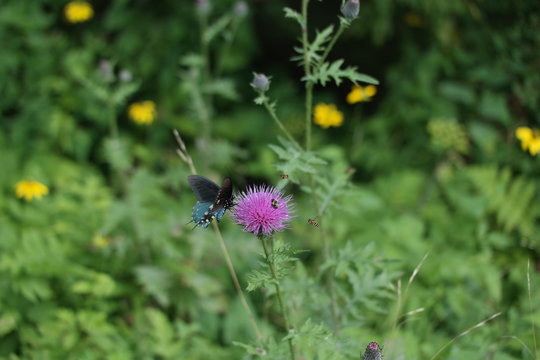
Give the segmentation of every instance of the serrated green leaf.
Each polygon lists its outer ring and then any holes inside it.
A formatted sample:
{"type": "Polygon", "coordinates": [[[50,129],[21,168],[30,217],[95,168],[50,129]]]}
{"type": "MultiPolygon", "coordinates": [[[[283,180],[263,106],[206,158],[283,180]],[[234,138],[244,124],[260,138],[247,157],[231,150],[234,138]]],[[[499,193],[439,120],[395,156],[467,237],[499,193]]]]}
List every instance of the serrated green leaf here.
{"type": "Polygon", "coordinates": [[[355,84],[359,82],[378,85],[380,83],[376,79],[370,76],[357,72],[356,67],[352,66],[341,68],[345,60],[339,59],[331,63],[326,62],[316,67],[312,74],[303,78],[302,80],[315,83],[319,83],[324,87],[329,80],[333,80],[338,87],[345,78],[355,84]]]}
{"type": "Polygon", "coordinates": [[[287,18],[291,18],[295,20],[300,26],[303,26],[304,22],[304,19],[302,15],[296,11],[290,8],[286,7],[282,10],[284,10],[286,19],[287,18]]]}

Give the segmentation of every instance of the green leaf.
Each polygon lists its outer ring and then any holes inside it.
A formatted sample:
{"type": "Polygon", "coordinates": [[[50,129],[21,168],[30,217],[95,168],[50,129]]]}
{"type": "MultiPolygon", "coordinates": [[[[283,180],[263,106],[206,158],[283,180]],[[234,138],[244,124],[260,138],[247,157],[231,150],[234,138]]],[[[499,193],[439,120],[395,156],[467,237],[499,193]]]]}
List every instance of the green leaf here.
{"type": "Polygon", "coordinates": [[[135,268],[135,274],[138,282],[142,285],[146,292],[154,296],[158,302],[165,306],[169,304],[169,297],[168,292],[173,284],[173,280],[169,272],[156,267],[144,265],[140,265],[135,268]]]}
{"type": "Polygon", "coordinates": [[[304,19],[302,15],[296,11],[290,8],[286,7],[282,10],[284,10],[286,19],[287,18],[291,18],[293,19],[302,27],[304,23],[304,19]]]}
{"type": "Polygon", "coordinates": [[[205,87],[204,92],[208,94],[212,94],[217,95],[229,100],[238,100],[239,96],[235,88],[235,85],[232,79],[218,79],[211,82],[205,87]]]}
{"type": "Polygon", "coordinates": [[[316,68],[311,75],[303,77],[302,80],[314,83],[318,83],[324,86],[332,79],[339,86],[345,78],[355,84],[361,82],[378,85],[380,83],[376,79],[370,76],[357,72],[356,67],[352,66],[341,68],[345,60],[339,59],[331,63],[325,62],[316,68]]]}
{"type": "Polygon", "coordinates": [[[214,23],[209,26],[204,33],[203,37],[203,41],[207,43],[210,43],[218,34],[222,33],[225,29],[230,23],[232,19],[232,18],[231,14],[226,14],[220,18],[214,23]]]}

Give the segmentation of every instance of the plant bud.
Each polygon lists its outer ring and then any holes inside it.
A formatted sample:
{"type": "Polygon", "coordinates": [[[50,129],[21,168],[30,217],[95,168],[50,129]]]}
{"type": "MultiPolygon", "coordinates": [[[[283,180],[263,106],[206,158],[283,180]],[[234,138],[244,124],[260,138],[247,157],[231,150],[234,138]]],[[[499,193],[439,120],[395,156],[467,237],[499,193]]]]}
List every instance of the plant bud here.
{"type": "Polygon", "coordinates": [[[365,351],[363,357],[364,360],[382,360],[382,354],[381,350],[379,346],[376,342],[370,342],[367,346],[365,351]]]}
{"type": "Polygon", "coordinates": [[[119,74],[119,77],[122,82],[130,82],[132,79],[132,74],[129,70],[123,69],[122,69],[119,74]]]}
{"type": "Polygon", "coordinates": [[[347,0],[343,6],[342,5],[341,11],[344,17],[349,20],[353,20],[354,19],[358,16],[360,8],[360,0],[347,0]]]}
{"type": "Polygon", "coordinates": [[[261,74],[254,73],[254,77],[252,81],[251,86],[256,90],[260,92],[265,92],[269,89],[270,83],[270,81],[267,76],[261,73],[261,74]]]}
{"type": "Polygon", "coordinates": [[[249,10],[247,3],[244,1],[238,1],[234,6],[234,13],[236,16],[243,17],[247,15],[249,10]]]}

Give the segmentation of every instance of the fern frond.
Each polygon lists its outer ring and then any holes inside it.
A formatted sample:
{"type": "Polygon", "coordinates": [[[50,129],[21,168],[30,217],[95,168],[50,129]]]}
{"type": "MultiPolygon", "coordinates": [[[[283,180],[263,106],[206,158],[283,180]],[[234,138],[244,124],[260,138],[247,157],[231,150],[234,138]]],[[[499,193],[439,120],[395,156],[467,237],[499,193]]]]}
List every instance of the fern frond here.
{"type": "Polygon", "coordinates": [[[537,208],[534,208],[536,191],[536,186],[533,181],[522,176],[513,177],[510,168],[499,169],[497,166],[488,165],[490,166],[479,166],[471,168],[468,172],[469,177],[478,190],[487,198],[488,202],[487,211],[495,216],[497,223],[507,232],[517,229],[524,234],[529,235],[532,229],[534,214],[537,208]]]}

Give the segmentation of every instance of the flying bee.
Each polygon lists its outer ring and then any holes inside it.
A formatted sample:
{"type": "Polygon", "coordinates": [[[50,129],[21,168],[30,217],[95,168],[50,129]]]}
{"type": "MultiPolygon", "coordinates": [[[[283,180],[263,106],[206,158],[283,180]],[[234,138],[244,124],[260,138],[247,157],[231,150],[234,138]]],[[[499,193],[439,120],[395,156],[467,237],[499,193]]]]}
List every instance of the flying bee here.
{"type": "Polygon", "coordinates": [[[280,177],[282,179],[288,179],[289,175],[285,174],[281,174],[280,177]]]}
{"type": "Polygon", "coordinates": [[[311,225],[316,226],[314,227],[318,227],[320,226],[318,222],[317,222],[313,219],[308,219],[308,223],[311,225]]]}
{"type": "Polygon", "coordinates": [[[278,209],[279,204],[277,200],[276,199],[272,199],[271,201],[271,205],[274,209],[278,209]]]}

